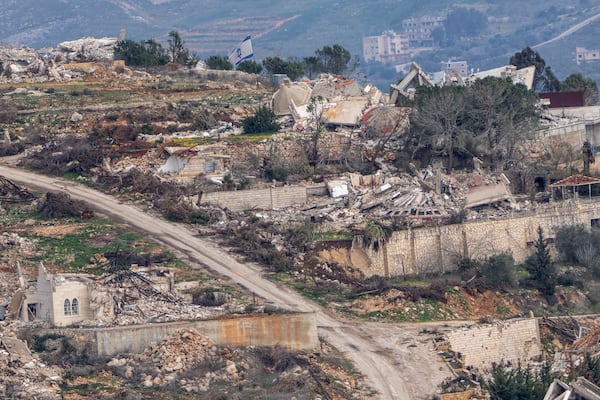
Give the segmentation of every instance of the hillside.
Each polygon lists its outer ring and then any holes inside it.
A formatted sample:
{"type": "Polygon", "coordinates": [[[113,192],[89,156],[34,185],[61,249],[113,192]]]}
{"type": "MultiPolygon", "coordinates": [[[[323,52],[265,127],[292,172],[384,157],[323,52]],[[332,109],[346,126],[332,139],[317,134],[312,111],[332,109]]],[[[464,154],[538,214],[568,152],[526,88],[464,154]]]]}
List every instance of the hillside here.
{"type": "MultiPolygon", "coordinates": [[[[29,46],[39,48],[85,36],[116,36],[121,28],[126,28],[128,38],[138,40],[153,37],[166,42],[167,33],[173,29],[180,31],[191,50],[203,57],[213,54],[224,54],[247,34],[253,35],[256,59],[277,55],[284,57],[305,57],[324,44],[339,43],[356,55],[361,54],[361,37],[369,35],[376,35],[387,29],[402,30],[402,19],[429,14],[438,14],[448,11],[454,3],[447,0],[422,1],[410,0],[401,2],[386,0],[324,4],[315,0],[282,3],[266,0],[247,2],[205,0],[200,8],[196,2],[185,0],[130,0],[126,1],[110,0],[50,0],[41,3],[33,0],[7,0],[0,11],[0,42],[29,46]]],[[[489,18],[493,17],[486,32],[478,38],[472,38],[448,48],[424,54],[420,60],[428,70],[450,57],[467,59],[474,68],[486,68],[506,62],[510,54],[524,47],[548,40],[588,17],[599,12],[599,7],[589,0],[580,0],[567,5],[557,0],[525,3],[510,0],[504,2],[468,1],[460,4],[480,10],[489,18]]],[[[593,46],[600,21],[595,22],[572,35],[539,49],[560,76],[565,76],[575,68],[574,57],[563,57],[574,52],[575,45],[593,46]]]]}

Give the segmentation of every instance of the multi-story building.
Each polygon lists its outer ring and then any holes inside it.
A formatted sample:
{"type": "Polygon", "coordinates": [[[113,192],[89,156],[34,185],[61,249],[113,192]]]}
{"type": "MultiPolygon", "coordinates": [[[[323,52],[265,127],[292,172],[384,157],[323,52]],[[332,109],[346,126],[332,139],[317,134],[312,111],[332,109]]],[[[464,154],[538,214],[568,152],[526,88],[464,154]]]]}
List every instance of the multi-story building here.
{"type": "Polygon", "coordinates": [[[406,62],[410,56],[409,41],[408,35],[404,34],[399,34],[389,29],[379,36],[373,36],[363,37],[363,56],[366,61],[375,61],[389,64],[406,62]]]}
{"type": "Polygon", "coordinates": [[[595,49],[593,50],[589,50],[585,48],[581,47],[576,47],[576,60],[577,64],[579,64],[584,61],[600,60],[600,50],[595,49]]]}
{"type": "Polygon", "coordinates": [[[442,27],[446,19],[446,16],[435,16],[427,15],[422,17],[406,19],[402,21],[404,33],[408,34],[411,47],[433,47],[434,42],[432,33],[437,28],[442,27]]]}
{"type": "Polygon", "coordinates": [[[441,63],[441,70],[445,72],[448,75],[452,76],[456,76],[467,77],[469,72],[468,69],[468,65],[467,61],[453,61],[449,60],[441,63]]]}

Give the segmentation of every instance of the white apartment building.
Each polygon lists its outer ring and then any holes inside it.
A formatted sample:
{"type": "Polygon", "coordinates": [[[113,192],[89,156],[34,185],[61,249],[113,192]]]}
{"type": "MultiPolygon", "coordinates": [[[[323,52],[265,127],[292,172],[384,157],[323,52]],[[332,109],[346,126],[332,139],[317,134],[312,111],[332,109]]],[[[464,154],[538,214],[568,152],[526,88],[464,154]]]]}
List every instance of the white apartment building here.
{"type": "Polygon", "coordinates": [[[406,62],[410,56],[409,41],[408,35],[404,34],[399,34],[389,29],[379,36],[373,36],[363,37],[363,56],[366,61],[375,61],[389,64],[390,63],[397,63],[406,62]]]}
{"type": "Polygon", "coordinates": [[[581,47],[576,47],[576,60],[577,64],[579,64],[584,61],[587,61],[600,60],[600,50],[597,49],[591,50],[581,47]]]}
{"type": "Polygon", "coordinates": [[[435,16],[427,15],[422,17],[406,19],[402,21],[404,31],[409,37],[410,45],[413,47],[433,47],[433,38],[432,34],[435,29],[442,26],[446,20],[446,16],[435,16]]]}
{"type": "Polygon", "coordinates": [[[449,60],[441,63],[441,70],[445,72],[447,75],[456,76],[467,77],[469,73],[467,61],[453,61],[449,60]]]}

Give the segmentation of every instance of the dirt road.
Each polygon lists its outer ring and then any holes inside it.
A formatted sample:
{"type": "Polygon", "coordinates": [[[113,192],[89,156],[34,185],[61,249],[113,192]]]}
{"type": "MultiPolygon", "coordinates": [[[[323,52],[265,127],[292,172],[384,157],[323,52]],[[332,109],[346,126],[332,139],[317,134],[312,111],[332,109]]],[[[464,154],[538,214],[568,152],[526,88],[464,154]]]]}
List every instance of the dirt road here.
{"type": "Polygon", "coordinates": [[[440,324],[385,324],[345,321],[333,317],[320,307],[288,288],[264,279],[258,266],[239,262],[207,240],[196,236],[188,226],[168,222],[127,204],[122,203],[110,196],[84,186],[68,181],[36,174],[16,168],[0,165],[0,174],[12,180],[46,191],[63,191],[69,193],[72,198],[86,201],[99,213],[130,226],[159,243],[176,251],[195,268],[207,267],[215,272],[231,279],[248,290],[276,305],[298,311],[317,312],[318,333],[355,363],[355,367],[366,377],[369,384],[380,393],[376,398],[385,399],[423,399],[434,392],[436,387],[445,377],[450,376],[450,371],[434,354],[429,336],[420,334],[422,329],[442,329],[440,324]]]}
{"type": "Polygon", "coordinates": [[[550,39],[530,47],[533,49],[535,49],[554,42],[570,35],[584,28],[599,18],[600,18],[600,12],[588,18],[581,22],[574,25],[570,28],[550,39]]]}

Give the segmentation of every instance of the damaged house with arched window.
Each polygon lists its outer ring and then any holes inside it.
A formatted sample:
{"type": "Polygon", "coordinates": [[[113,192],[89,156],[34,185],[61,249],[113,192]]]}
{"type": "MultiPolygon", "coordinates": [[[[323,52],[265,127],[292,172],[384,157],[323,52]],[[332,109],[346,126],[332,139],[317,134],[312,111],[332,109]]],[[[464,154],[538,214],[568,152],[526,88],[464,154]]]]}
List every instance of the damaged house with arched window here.
{"type": "Polygon", "coordinates": [[[20,311],[20,316],[23,321],[43,320],[55,326],[66,326],[78,323],[85,320],[95,319],[95,311],[90,306],[90,299],[95,286],[95,280],[85,274],[49,274],[43,264],[39,265],[36,287],[27,290],[20,311]]]}
{"type": "MultiPolygon", "coordinates": [[[[14,296],[8,311],[14,310],[16,316],[27,322],[37,321],[47,323],[52,326],[91,325],[102,325],[115,323],[118,316],[131,311],[130,307],[136,314],[143,314],[139,305],[134,302],[143,298],[180,305],[179,300],[172,294],[174,290],[174,274],[167,268],[138,267],[137,265],[100,276],[70,273],[50,273],[40,262],[35,285],[27,286],[19,267],[21,289],[14,296]]],[[[157,309],[157,303],[151,303],[148,307],[157,309]]]]}

